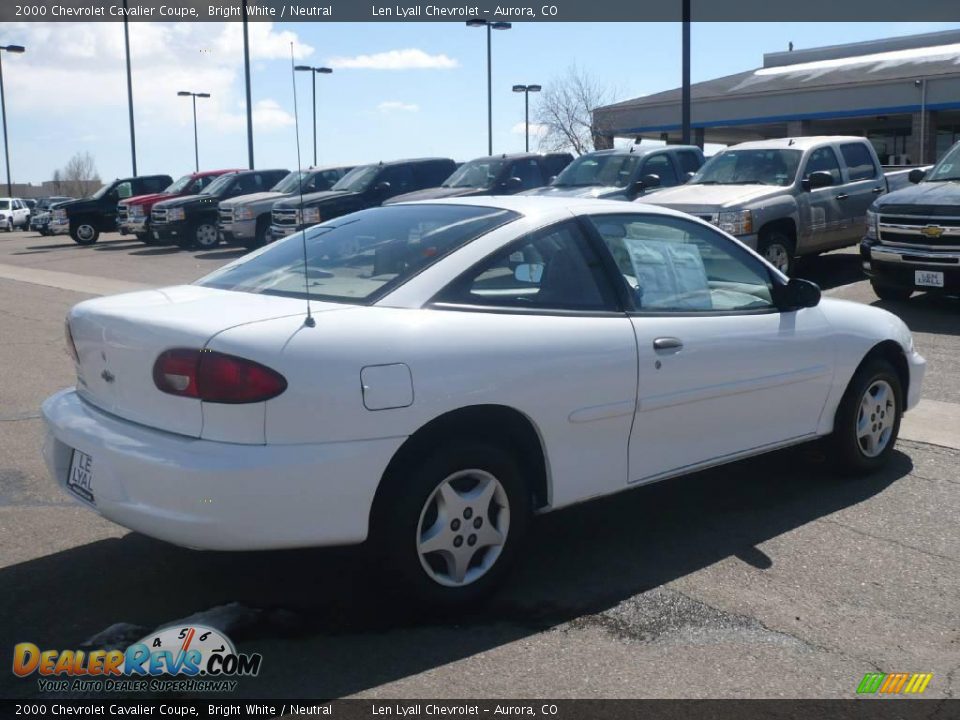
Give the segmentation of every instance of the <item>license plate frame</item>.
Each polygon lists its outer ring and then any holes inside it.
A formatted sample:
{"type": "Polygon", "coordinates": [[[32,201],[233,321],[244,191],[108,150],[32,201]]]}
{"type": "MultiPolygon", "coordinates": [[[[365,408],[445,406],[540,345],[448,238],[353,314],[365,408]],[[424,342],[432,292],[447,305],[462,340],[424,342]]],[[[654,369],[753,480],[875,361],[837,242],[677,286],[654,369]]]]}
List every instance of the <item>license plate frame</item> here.
{"type": "Polygon", "coordinates": [[[918,287],[925,287],[944,288],[944,274],[942,271],[920,270],[915,270],[914,284],[918,287]]]}
{"type": "Polygon", "coordinates": [[[96,502],[93,487],[93,456],[73,448],[65,484],[66,489],[74,496],[88,504],[95,506],[96,502]]]}

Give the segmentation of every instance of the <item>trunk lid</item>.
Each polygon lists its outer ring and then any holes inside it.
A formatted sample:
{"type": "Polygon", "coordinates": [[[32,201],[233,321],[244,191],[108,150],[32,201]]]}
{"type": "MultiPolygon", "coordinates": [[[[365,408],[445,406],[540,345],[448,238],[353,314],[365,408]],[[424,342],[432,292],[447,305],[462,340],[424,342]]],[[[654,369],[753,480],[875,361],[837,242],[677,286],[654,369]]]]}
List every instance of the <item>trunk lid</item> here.
{"type": "MultiPolygon", "coordinates": [[[[78,304],[68,313],[68,322],[79,359],[77,370],[77,392],[88,402],[116,416],[151,427],[198,438],[203,434],[203,403],[198,399],[175,396],[160,391],[154,384],[152,373],[155,361],[163,351],[174,348],[204,348],[213,337],[230,328],[282,317],[305,314],[304,300],[221,290],[197,286],[177,286],[94,299],[78,304]]],[[[311,306],[316,313],[342,306],[314,302],[311,306]]]]}

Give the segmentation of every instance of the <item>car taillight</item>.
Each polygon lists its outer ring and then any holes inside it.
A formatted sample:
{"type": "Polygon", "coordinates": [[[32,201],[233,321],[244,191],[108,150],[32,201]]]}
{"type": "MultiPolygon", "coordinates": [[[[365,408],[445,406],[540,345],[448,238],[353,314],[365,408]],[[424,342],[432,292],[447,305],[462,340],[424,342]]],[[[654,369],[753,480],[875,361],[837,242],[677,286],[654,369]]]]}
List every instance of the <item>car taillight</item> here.
{"type": "Polygon", "coordinates": [[[287,386],[285,378],[277,372],[258,363],[234,356],[213,351],[188,349],[172,349],[161,354],[154,365],[153,376],[156,387],[163,392],[179,396],[197,398],[206,402],[233,404],[260,402],[273,398],[284,392],[287,386]]]}
{"type": "Polygon", "coordinates": [[[74,363],[79,364],[79,358],[68,320],[65,323],[64,327],[65,335],[65,342],[67,351],[74,363]]]}

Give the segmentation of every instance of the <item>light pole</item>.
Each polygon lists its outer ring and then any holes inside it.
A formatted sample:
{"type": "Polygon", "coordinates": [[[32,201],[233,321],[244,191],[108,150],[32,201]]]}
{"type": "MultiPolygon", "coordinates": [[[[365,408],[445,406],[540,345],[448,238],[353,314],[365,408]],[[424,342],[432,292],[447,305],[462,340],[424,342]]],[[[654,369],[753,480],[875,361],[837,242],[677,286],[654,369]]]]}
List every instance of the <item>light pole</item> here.
{"type": "Polygon", "coordinates": [[[327,67],[315,67],[304,65],[298,65],[293,68],[297,71],[302,71],[311,72],[312,84],[313,120],[313,166],[317,166],[317,127],[316,104],[316,74],[331,74],[333,70],[327,67]]]}
{"type": "Polygon", "coordinates": [[[250,61],[247,4],[241,1],[244,59],[245,91],[246,99],[246,113],[247,131],[248,159],[249,169],[254,170],[254,155],[252,109],[251,85],[250,61]]]}
{"type": "Polygon", "coordinates": [[[212,96],[208,93],[198,93],[187,91],[180,91],[176,94],[179,96],[188,96],[192,97],[193,109],[194,137],[195,141],[195,167],[197,172],[199,172],[198,140],[197,131],[196,98],[208,98],[212,96]]]}
{"type": "MultiPolygon", "coordinates": [[[[132,78],[130,52],[129,34],[127,14],[125,13],[123,19],[127,85],[129,122],[133,177],[137,176],[136,148],[132,84],[132,78]]],[[[128,0],[124,0],[123,3],[125,12],[128,8],[128,0]]]]}
{"type": "MultiPolygon", "coordinates": [[[[7,192],[8,196],[12,196],[12,192],[7,129],[2,69],[2,62],[0,62],[0,114],[2,114],[2,120],[6,169],[7,192]]],[[[0,58],[3,50],[11,53],[22,53],[26,50],[24,46],[16,45],[9,45],[7,46],[0,46],[0,58]]]]}
{"type": "Polygon", "coordinates": [[[525,151],[529,153],[529,92],[540,92],[542,88],[540,85],[536,84],[526,85],[519,84],[512,87],[514,93],[523,92],[525,97],[525,151]]]}
{"type": "Polygon", "coordinates": [[[492,134],[492,67],[491,30],[509,30],[512,26],[511,22],[491,21],[481,18],[475,18],[465,22],[468,27],[486,27],[487,33],[487,67],[488,93],[488,155],[493,155],[492,134]]]}

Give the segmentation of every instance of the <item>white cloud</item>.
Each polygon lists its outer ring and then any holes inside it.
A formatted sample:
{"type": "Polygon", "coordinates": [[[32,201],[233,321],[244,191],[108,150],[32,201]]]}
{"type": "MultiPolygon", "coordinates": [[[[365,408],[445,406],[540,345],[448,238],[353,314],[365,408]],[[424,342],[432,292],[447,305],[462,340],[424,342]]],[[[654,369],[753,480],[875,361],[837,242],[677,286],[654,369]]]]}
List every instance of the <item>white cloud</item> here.
{"type": "Polygon", "coordinates": [[[405,112],[419,112],[419,105],[412,103],[405,103],[401,101],[385,101],[378,104],[377,110],[382,113],[405,112]]]}
{"type": "Polygon", "coordinates": [[[410,48],[365,55],[359,55],[351,57],[333,57],[327,61],[332,68],[353,69],[396,70],[419,69],[450,69],[459,67],[459,62],[445,54],[431,55],[421,49],[410,48]]]}
{"type": "MultiPolygon", "coordinates": [[[[536,138],[545,136],[548,130],[548,125],[532,122],[531,121],[529,128],[531,138],[536,138]]],[[[519,122],[512,126],[511,131],[513,134],[520,135],[525,135],[526,127],[524,122],[519,122]]]]}

